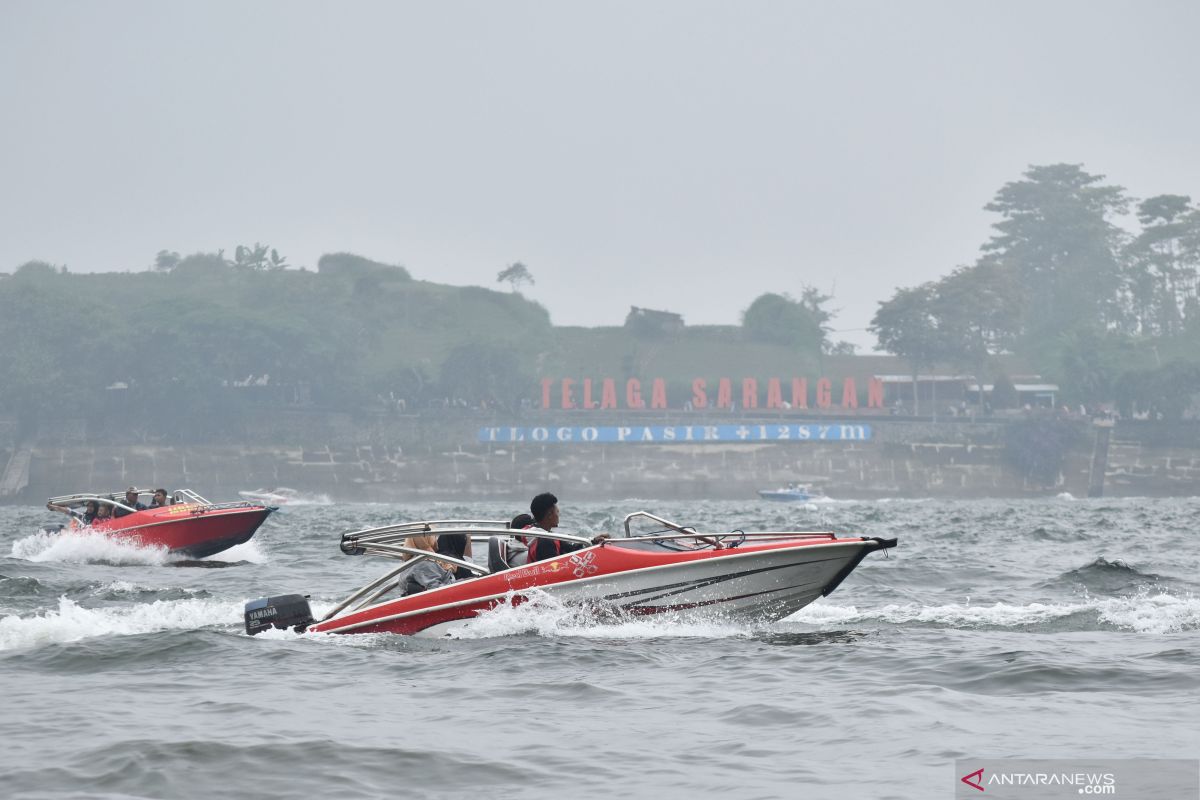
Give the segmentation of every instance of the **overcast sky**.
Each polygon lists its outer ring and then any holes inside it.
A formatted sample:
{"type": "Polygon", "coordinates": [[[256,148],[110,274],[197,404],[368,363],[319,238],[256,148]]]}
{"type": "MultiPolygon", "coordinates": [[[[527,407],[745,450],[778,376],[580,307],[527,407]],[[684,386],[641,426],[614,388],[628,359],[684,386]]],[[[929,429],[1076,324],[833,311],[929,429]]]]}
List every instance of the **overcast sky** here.
{"type": "Polygon", "coordinates": [[[67,2],[0,0],[0,273],[36,257],[80,271],[144,270],[161,248],[187,253],[261,242],[312,268],[322,252],[349,251],[408,267],[417,279],[495,287],[496,272],[513,261],[524,261],[537,281],[525,294],[548,306],[555,324],[620,325],[631,304],[677,311],[690,323],[734,323],[753,299],[767,290],[798,295],[805,283],[835,295],[837,338],[873,345],[864,329],[881,299],[974,260],[995,219],[981,207],[1032,163],[1078,162],[1142,197],[1163,193],[1200,195],[1199,2],[1176,2],[653,2],[67,2]]]}

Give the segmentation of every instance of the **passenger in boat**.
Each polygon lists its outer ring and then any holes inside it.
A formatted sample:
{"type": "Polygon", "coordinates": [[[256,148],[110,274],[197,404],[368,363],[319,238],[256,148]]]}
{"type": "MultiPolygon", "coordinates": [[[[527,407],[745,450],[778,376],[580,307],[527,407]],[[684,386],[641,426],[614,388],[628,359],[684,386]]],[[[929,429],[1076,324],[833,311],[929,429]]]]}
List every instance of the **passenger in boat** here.
{"type": "Polygon", "coordinates": [[[94,523],[107,522],[112,520],[112,507],[104,503],[97,503],[95,515],[92,521],[94,523]]]}
{"type": "MultiPolygon", "coordinates": [[[[407,571],[404,586],[404,595],[409,595],[449,584],[456,580],[452,565],[429,558],[423,558],[407,571]]],[[[433,553],[437,553],[438,536],[426,533],[408,537],[405,542],[408,547],[433,553]]],[[[410,560],[417,556],[410,554],[404,560],[410,560]]]]}
{"type": "Polygon", "coordinates": [[[139,501],[138,497],[139,495],[138,490],[134,487],[129,487],[126,491],[124,504],[134,511],[129,511],[119,508],[114,509],[113,517],[121,517],[139,511],[144,510],[148,507],[139,501]]]}
{"type": "MultiPolygon", "coordinates": [[[[510,530],[524,530],[535,526],[534,518],[530,514],[522,513],[515,516],[510,522],[508,526],[510,530]]],[[[519,542],[527,547],[530,541],[528,537],[518,535],[516,537],[519,542]]]]}
{"type": "MultiPolygon", "coordinates": [[[[559,513],[556,496],[551,493],[542,493],[533,498],[530,508],[535,527],[551,532],[559,524],[559,513]]],[[[529,552],[528,563],[555,557],[582,549],[585,545],[577,543],[538,537],[529,537],[529,552]]],[[[599,534],[592,539],[592,544],[598,544],[610,537],[606,534],[599,534]]]]}
{"type": "Polygon", "coordinates": [[[83,525],[89,525],[96,517],[98,505],[93,499],[86,502],[83,512],[69,507],[48,502],[46,506],[49,510],[69,515],[72,519],[72,521],[83,525]]]}
{"type": "Polygon", "coordinates": [[[167,507],[167,506],[171,505],[168,495],[165,489],[159,488],[154,491],[150,505],[151,508],[167,507]]]}
{"type": "MultiPolygon", "coordinates": [[[[444,555],[462,560],[469,560],[472,555],[472,543],[469,535],[465,533],[457,534],[449,534],[443,533],[436,536],[436,543],[435,552],[444,555]]],[[[465,567],[453,565],[454,569],[455,580],[461,580],[473,577],[474,573],[465,567]]]]}

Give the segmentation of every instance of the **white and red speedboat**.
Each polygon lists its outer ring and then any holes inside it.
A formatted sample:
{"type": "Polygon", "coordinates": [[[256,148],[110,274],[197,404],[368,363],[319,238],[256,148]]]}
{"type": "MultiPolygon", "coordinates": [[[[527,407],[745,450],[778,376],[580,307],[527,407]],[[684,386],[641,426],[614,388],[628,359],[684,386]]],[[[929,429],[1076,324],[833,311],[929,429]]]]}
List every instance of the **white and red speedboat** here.
{"type": "MultiPolygon", "coordinates": [[[[75,494],[51,498],[47,504],[72,515],[71,528],[89,529],[117,540],[129,542],[141,546],[164,547],[173,553],[198,559],[212,555],[249,540],[275,508],[247,502],[213,503],[189,490],[177,490],[171,494],[167,505],[141,509],[128,505],[125,492],[106,494],[75,494]],[[110,508],[111,514],[105,518],[86,518],[83,512],[89,503],[110,508]]],[[[135,489],[139,496],[149,500],[152,492],[135,489]]]]}
{"type": "Polygon", "coordinates": [[[343,534],[340,550],[349,555],[369,554],[409,560],[351,595],[319,620],[314,620],[303,595],[286,595],[250,601],[245,607],[246,632],[253,634],[270,627],[330,633],[392,633],[440,636],[469,625],[479,614],[503,604],[523,603],[532,593],[543,592],[562,601],[641,615],[702,610],[769,620],[782,619],[834,590],[869,553],[894,547],[897,539],[842,537],[830,532],[761,532],[701,533],[641,511],[625,517],[624,535],[592,545],[590,539],[534,529],[511,532],[503,522],[451,520],[415,522],[343,534]],[[464,534],[489,540],[489,567],[407,546],[407,538],[420,534],[464,534]],[[405,572],[426,557],[468,568],[477,576],[418,593],[398,596],[407,582],[405,572]],[[523,565],[512,553],[523,549],[513,534],[563,540],[588,545],[582,550],[523,565]],[[660,526],[654,534],[632,535],[629,525],[637,519],[660,526]]]}

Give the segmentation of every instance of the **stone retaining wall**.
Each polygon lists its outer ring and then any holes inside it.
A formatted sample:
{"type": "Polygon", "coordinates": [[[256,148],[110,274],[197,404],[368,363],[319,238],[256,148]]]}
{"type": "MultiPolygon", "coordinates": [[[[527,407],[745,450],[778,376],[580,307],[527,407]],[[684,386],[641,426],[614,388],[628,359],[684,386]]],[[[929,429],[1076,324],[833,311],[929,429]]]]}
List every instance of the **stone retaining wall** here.
{"type": "MultiPolygon", "coordinates": [[[[349,501],[390,501],[492,497],[520,500],[546,488],[578,499],[649,498],[754,498],[757,490],[795,481],[816,483],[834,497],[1015,497],[1069,492],[1080,497],[1086,495],[1091,451],[1090,425],[1079,420],[1079,441],[1067,454],[1058,480],[1051,485],[1032,485],[1019,474],[1006,454],[1004,423],[940,423],[882,418],[870,421],[874,437],[866,442],[658,444],[480,444],[475,441],[481,419],[470,415],[431,419],[419,424],[414,417],[357,424],[343,419],[328,442],[312,441],[310,429],[297,444],[121,445],[42,442],[34,445],[24,490],[2,501],[40,503],[49,495],[90,489],[117,490],[133,483],[141,487],[191,488],[215,500],[234,499],[237,491],[286,486],[349,501]]],[[[1110,449],[1106,487],[1107,494],[1150,495],[1200,495],[1200,446],[1177,446],[1163,441],[1200,442],[1200,438],[1118,425],[1110,449]]],[[[2,468],[11,451],[0,453],[2,468]]]]}

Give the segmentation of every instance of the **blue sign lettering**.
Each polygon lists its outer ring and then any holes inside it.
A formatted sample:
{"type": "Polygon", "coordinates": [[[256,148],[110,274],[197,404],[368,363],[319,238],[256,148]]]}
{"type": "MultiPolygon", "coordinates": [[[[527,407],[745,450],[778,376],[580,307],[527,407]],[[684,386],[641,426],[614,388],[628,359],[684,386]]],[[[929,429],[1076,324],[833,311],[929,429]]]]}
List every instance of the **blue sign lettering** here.
{"type": "Polygon", "coordinates": [[[632,426],[551,427],[547,426],[517,427],[487,427],[479,429],[478,441],[482,443],[506,443],[529,442],[540,444],[573,443],[631,443],[684,444],[698,442],[776,442],[869,441],[872,436],[871,426],[866,424],[800,424],[632,426]]]}

